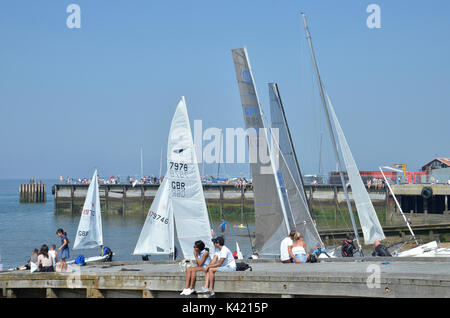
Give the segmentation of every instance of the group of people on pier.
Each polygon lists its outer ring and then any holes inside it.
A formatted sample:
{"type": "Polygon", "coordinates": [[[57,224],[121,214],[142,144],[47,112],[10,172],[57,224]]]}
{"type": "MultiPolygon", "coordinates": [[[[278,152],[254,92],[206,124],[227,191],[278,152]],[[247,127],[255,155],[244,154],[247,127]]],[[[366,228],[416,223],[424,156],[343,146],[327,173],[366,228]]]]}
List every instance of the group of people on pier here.
{"type": "MultiPolygon", "coordinates": [[[[26,264],[16,268],[16,270],[23,270],[27,269],[33,272],[70,272],[66,261],[70,256],[69,244],[70,242],[65,231],[61,227],[56,231],[56,235],[61,239],[61,244],[57,249],[55,244],[50,245],[50,248],[47,244],[43,244],[40,249],[35,248],[26,264]]],[[[106,261],[112,261],[112,251],[107,247],[101,244],[101,256],[107,255],[106,261]]]]}
{"type": "MultiPolygon", "coordinates": [[[[305,263],[309,262],[312,263],[316,262],[319,256],[323,254],[330,258],[325,249],[318,245],[315,250],[311,249],[309,253],[307,253],[306,243],[300,233],[292,230],[287,237],[283,239],[280,245],[280,261],[285,264],[290,263],[305,263]]],[[[341,257],[353,257],[357,251],[357,249],[354,244],[352,235],[347,235],[345,240],[343,240],[341,247],[341,257]]],[[[374,242],[374,251],[372,252],[372,256],[388,257],[392,256],[387,247],[383,245],[380,241],[376,240],[374,242]]]]}
{"type": "Polygon", "coordinates": [[[67,233],[61,228],[56,231],[56,233],[61,240],[61,244],[57,249],[55,244],[50,245],[50,248],[47,244],[43,244],[40,249],[35,248],[32,253],[31,257],[25,265],[15,268],[18,270],[28,269],[32,272],[44,272],[67,271],[68,269],[66,259],[70,257],[69,249],[69,245],[70,241],[67,237],[67,233]]]}

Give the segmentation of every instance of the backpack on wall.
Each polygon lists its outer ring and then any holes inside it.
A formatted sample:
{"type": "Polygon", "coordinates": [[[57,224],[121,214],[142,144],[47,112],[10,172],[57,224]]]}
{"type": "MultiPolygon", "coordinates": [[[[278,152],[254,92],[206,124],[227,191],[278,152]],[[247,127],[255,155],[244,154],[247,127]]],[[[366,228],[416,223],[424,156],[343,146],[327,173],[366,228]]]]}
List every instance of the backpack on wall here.
{"type": "Polygon", "coordinates": [[[252,271],[252,267],[246,263],[242,262],[238,262],[237,264],[236,262],[236,271],[252,271]]]}

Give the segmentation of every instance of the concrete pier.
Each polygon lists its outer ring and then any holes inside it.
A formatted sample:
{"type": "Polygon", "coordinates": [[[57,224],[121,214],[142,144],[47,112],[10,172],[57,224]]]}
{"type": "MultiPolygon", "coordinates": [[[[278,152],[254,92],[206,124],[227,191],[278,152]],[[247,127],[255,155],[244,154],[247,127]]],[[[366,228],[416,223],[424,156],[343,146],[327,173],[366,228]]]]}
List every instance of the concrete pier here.
{"type": "MultiPolygon", "coordinates": [[[[252,266],[253,271],[220,273],[216,274],[215,286],[216,298],[226,298],[267,297],[286,298],[312,296],[339,297],[366,297],[389,298],[400,297],[404,298],[425,297],[435,298],[450,297],[450,260],[443,258],[357,258],[353,259],[343,259],[311,264],[281,264],[275,260],[244,260],[252,266]]],[[[0,274],[0,286],[3,297],[43,297],[52,298],[56,297],[67,298],[79,297],[98,298],[122,297],[147,298],[184,297],[179,295],[184,286],[185,273],[180,263],[168,262],[153,263],[133,262],[112,262],[86,266],[73,273],[50,273],[8,272],[0,274]]],[[[205,280],[202,272],[197,275],[196,289],[200,288],[205,280]]],[[[196,293],[188,297],[200,297],[196,293]]]]}

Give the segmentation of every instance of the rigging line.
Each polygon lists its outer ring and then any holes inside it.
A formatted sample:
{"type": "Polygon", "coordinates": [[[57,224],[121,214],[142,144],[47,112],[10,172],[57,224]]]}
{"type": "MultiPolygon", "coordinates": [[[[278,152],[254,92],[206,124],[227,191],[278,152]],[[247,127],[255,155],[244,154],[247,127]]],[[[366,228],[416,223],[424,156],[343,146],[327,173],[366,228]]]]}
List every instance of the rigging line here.
{"type": "MultiPolygon", "coordinates": [[[[308,207],[307,203],[305,202],[305,198],[302,196],[300,191],[294,179],[289,167],[288,168],[287,162],[275,138],[272,138],[273,142],[274,141],[279,153],[284,161],[287,169],[291,178],[294,182],[293,183],[299,195],[302,200],[300,201],[303,203],[308,214],[310,219],[309,222],[313,223],[314,224],[312,217],[311,212],[308,207]]],[[[320,236],[316,227],[314,225],[314,229],[317,235],[321,242],[320,236]]],[[[293,213],[292,210],[291,213],[293,213]]],[[[322,243],[323,246],[323,242],[320,243],[322,243]]]]}
{"type": "Polygon", "coordinates": [[[245,211],[245,204],[244,207],[244,214],[243,212],[244,217],[247,227],[248,237],[250,241],[250,246],[252,251],[252,255],[254,254],[254,250],[253,243],[250,232],[247,218],[245,211]]]}
{"type": "MultiPolygon", "coordinates": [[[[274,141],[277,148],[285,164],[290,176],[292,180],[294,180],[293,184],[294,184],[296,189],[300,195],[301,199],[302,197],[302,202],[308,210],[308,205],[303,196],[302,196],[300,191],[290,170],[290,169],[287,164],[287,162],[280,148],[278,143],[276,142],[275,138],[272,138],[273,142],[274,141]]],[[[272,129],[274,128],[269,128],[272,129]]]]}
{"type": "MultiPolygon", "coordinates": [[[[290,130],[287,121],[285,113],[283,104],[281,100],[280,93],[278,89],[278,85],[276,83],[273,85],[274,89],[273,90],[275,94],[280,107],[282,120],[284,124],[286,129],[284,131],[287,135],[289,141],[290,147],[290,153],[293,157],[294,163],[298,173],[298,177],[301,183],[303,188],[303,192],[302,193],[305,197],[306,200],[306,193],[304,189],[304,181],[299,164],[299,163],[294,146],[290,130]]],[[[285,160],[285,161],[287,165],[287,161],[285,160]]]]}
{"type": "MultiPolygon", "coordinates": [[[[327,215],[328,213],[326,209],[324,208],[324,204],[322,204],[320,200],[317,201],[318,209],[323,214],[318,216],[317,220],[318,218],[319,220],[319,216],[322,216],[322,218],[326,224],[327,229],[337,229],[341,228],[338,225],[339,220],[344,223],[344,229],[349,231],[350,232],[352,231],[351,228],[347,222],[346,219],[342,213],[339,203],[337,195],[336,196],[336,209],[337,215],[340,219],[336,219],[336,223],[334,226],[330,226],[330,224],[328,221],[327,215]]],[[[337,240],[333,233],[331,235],[333,242],[336,242],[337,240]]],[[[336,247],[337,248],[340,246],[336,247]]]]}
{"type": "Polygon", "coordinates": [[[223,131],[221,128],[220,133],[220,141],[219,152],[218,165],[217,174],[217,178],[219,178],[220,164],[222,160],[221,159],[222,153],[222,149],[223,145],[222,147],[223,140],[222,142],[223,136],[223,131]]]}

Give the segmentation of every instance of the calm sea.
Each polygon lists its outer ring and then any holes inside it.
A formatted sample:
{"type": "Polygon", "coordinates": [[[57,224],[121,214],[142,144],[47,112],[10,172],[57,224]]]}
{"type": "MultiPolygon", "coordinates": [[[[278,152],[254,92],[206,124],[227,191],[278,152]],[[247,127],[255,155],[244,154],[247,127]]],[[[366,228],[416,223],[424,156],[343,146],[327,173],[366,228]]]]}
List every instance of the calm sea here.
{"type": "MultiPolygon", "coordinates": [[[[28,180],[0,180],[0,262],[4,270],[13,267],[25,264],[29,258],[34,248],[40,248],[42,244],[53,244],[60,245],[60,240],[56,234],[57,228],[63,228],[68,234],[71,249],[75,238],[74,234],[78,228],[79,217],[55,215],[53,196],[50,188],[59,180],[42,180],[47,186],[47,203],[26,204],[19,202],[19,184],[28,182],[28,180]]],[[[140,256],[131,255],[135,246],[145,220],[144,217],[132,217],[110,216],[102,214],[103,238],[105,245],[111,248],[115,254],[114,260],[133,261],[141,260],[140,256]]],[[[235,252],[237,241],[245,257],[251,256],[249,232],[253,234],[254,227],[251,223],[248,229],[240,229],[235,226],[229,226],[225,236],[225,243],[231,250],[235,252]]],[[[86,257],[95,256],[100,253],[100,249],[80,250],[70,250],[72,260],[78,255],[82,254],[86,257]]],[[[216,234],[220,233],[219,224],[213,224],[213,228],[216,234]]],[[[150,259],[161,259],[161,255],[159,258],[154,257],[150,259]]],[[[179,259],[183,257],[180,251],[179,259]]]]}

